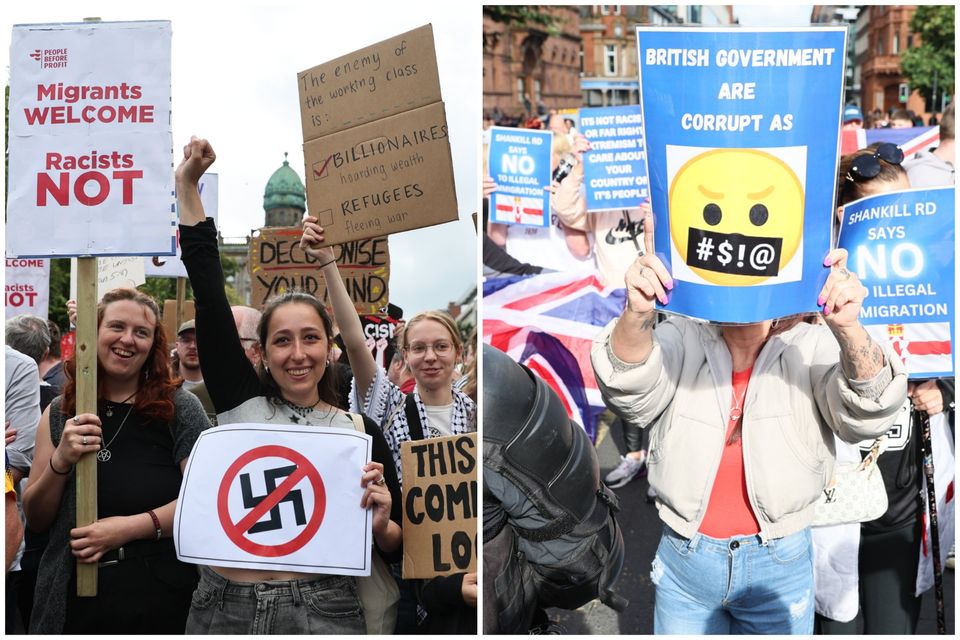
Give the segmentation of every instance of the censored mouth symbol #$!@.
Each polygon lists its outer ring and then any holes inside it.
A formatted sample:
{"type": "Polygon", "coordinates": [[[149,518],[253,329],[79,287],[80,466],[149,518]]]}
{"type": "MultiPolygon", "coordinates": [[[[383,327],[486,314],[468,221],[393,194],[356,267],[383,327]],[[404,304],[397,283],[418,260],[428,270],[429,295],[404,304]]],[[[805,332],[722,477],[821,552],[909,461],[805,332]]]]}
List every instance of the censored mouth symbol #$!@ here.
{"type": "Polygon", "coordinates": [[[714,272],[739,275],[771,277],[778,275],[783,238],[752,237],[737,233],[729,234],[721,233],[689,227],[687,243],[688,250],[687,265],[714,272]]]}

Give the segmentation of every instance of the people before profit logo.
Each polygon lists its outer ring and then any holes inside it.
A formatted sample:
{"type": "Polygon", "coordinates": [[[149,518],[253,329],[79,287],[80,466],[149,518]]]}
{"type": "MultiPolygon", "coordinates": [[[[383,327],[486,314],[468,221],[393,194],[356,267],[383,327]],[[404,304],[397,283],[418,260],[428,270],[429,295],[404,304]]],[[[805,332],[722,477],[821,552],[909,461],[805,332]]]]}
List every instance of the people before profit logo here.
{"type": "Polygon", "coordinates": [[[59,48],[57,49],[37,49],[30,53],[28,56],[41,63],[41,69],[57,69],[66,67],[68,59],[68,48],[59,48]]]}

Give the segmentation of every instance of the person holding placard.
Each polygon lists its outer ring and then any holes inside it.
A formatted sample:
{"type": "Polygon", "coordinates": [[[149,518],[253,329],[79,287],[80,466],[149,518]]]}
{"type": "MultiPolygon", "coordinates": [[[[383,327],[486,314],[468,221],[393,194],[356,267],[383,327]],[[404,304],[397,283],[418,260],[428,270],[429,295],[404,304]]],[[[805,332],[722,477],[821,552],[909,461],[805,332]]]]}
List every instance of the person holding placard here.
{"type": "MultiPolygon", "coordinates": [[[[289,424],[354,429],[353,417],[338,407],[335,374],[330,358],[332,323],[321,302],[309,294],[291,291],[266,303],[257,329],[260,357],[258,371],[246,356],[225,292],[214,221],[205,217],[198,189],[199,179],[217,158],[208,141],[191,137],[176,172],[182,254],[196,299],[196,327],[203,377],[221,425],[234,423],[289,424]]],[[[355,577],[239,568],[202,566],[185,632],[190,633],[364,633],[367,629],[355,577]]],[[[373,438],[373,459],[358,471],[358,480],[365,489],[360,506],[373,511],[373,536],[379,550],[387,554],[398,550],[402,540],[399,484],[385,439],[375,423],[365,418],[364,431],[373,438]]]]}
{"type": "MultiPolygon", "coordinates": [[[[401,335],[403,355],[416,381],[413,393],[405,394],[387,378],[387,374],[376,362],[367,346],[360,319],[344,285],[331,247],[320,248],[324,236],[316,218],[309,216],[303,222],[304,232],[299,246],[320,263],[328,289],[328,294],[353,373],[350,403],[352,410],[359,411],[380,424],[392,454],[397,476],[402,478],[401,442],[448,435],[456,435],[476,431],[476,405],[467,395],[453,388],[455,366],[463,351],[461,336],[449,314],[433,311],[421,312],[406,322],[401,335]]],[[[408,627],[414,623],[405,621],[401,610],[401,622],[408,627]]]]}
{"type": "Polygon", "coordinates": [[[627,308],[593,342],[592,361],[604,399],[621,417],[652,427],[648,478],[656,491],[658,511],[665,525],[650,577],[656,585],[655,633],[709,634],[776,633],[812,633],[814,620],[813,573],[810,527],[814,506],[832,469],[832,433],[853,443],[886,432],[906,394],[906,376],[899,359],[871,340],[857,318],[866,290],[846,267],[846,251],[832,250],[823,263],[832,270],[818,294],[826,327],[801,323],[798,318],[743,325],[714,326],[675,316],[655,326],[655,299],[667,305],[666,291],[674,286],[669,272],[654,251],[653,219],[644,218],[645,255],[637,259],[626,274],[627,308]]]}
{"type": "MultiPolygon", "coordinates": [[[[907,396],[894,426],[883,443],[883,454],[876,460],[887,494],[887,511],[875,520],[860,523],[858,532],[844,549],[844,554],[859,548],[859,556],[849,567],[844,563],[830,560],[820,563],[827,571],[818,572],[818,582],[859,584],[859,594],[853,593],[849,605],[842,610],[819,610],[816,618],[818,634],[854,634],[858,631],[855,619],[857,599],[863,616],[864,633],[915,634],[918,625],[922,599],[915,595],[923,535],[923,507],[916,497],[921,494],[923,472],[918,451],[921,435],[916,427],[915,412],[923,411],[932,416],[946,412],[953,420],[954,378],[941,378],[909,383],[907,396]]],[[[877,143],[841,158],[838,179],[838,223],[846,205],[863,198],[912,188],[907,172],[901,164],[904,158],[902,151],[893,143],[877,143]]],[[[858,454],[864,459],[870,452],[872,439],[860,443],[858,454]]]]}
{"type": "Polygon", "coordinates": [[[116,289],[105,294],[98,307],[97,355],[98,361],[98,413],[74,415],[77,401],[76,361],[73,357],[64,364],[67,381],[63,393],[43,412],[37,432],[34,460],[23,502],[28,527],[37,532],[49,531],[49,541],[39,564],[30,633],[110,634],[182,633],[197,577],[194,566],[178,561],[172,538],[173,519],[183,471],[195,440],[208,423],[198,399],[178,387],[169,370],[169,356],[158,307],[151,297],[131,289],[116,289]],[[97,453],[97,522],[76,528],[76,478],[73,470],[82,454],[97,453]],[[83,598],[76,596],[76,562],[99,564],[97,596],[83,598]]]}

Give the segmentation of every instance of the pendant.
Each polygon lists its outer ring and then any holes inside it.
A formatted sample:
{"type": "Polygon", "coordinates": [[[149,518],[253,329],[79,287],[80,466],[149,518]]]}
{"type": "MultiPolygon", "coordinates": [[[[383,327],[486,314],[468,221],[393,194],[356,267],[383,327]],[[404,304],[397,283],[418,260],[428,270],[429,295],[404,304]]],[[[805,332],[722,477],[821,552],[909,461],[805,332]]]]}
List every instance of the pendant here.
{"type": "Polygon", "coordinates": [[[107,462],[111,459],[112,455],[109,449],[103,449],[99,450],[97,454],[97,458],[99,462],[107,462]]]}
{"type": "Polygon", "coordinates": [[[730,420],[734,421],[738,421],[741,417],[742,413],[739,409],[735,409],[731,412],[730,416],[730,420]]]}
{"type": "Polygon", "coordinates": [[[107,417],[112,417],[113,415],[113,410],[112,406],[108,404],[105,412],[107,417]]]}

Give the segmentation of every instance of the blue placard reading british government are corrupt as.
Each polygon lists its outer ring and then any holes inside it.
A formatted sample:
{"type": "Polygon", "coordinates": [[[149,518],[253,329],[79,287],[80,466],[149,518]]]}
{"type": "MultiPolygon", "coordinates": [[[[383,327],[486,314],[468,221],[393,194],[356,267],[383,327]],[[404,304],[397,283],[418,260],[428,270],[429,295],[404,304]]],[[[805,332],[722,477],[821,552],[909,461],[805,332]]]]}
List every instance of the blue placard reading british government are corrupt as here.
{"type": "Polygon", "coordinates": [[[911,378],[925,378],[954,375],[955,359],[953,344],[955,326],[955,191],[952,186],[932,189],[916,189],[871,196],[844,206],[839,245],[849,251],[848,268],[856,272],[869,291],[861,311],[861,321],[876,341],[888,341],[904,362],[911,378]]]}
{"type": "Polygon", "coordinates": [[[781,29],[777,30],[637,28],[641,99],[651,198],[655,219],[655,250],[672,275],[675,286],[662,310],[712,321],[746,323],[816,311],[817,294],[828,272],[821,264],[830,247],[830,219],[833,211],[844,78],[845,30],[836,28],[781,29]]]}
{"type": "Polygon", "coordinates": [[[492,127],[489,151],[489,173],[497,184],[497,190],[491,195],[490,222],[546,227],[550,224],[549,192],[544,189],[550,185],[552,133],[527,129],[492,127]]]}

